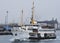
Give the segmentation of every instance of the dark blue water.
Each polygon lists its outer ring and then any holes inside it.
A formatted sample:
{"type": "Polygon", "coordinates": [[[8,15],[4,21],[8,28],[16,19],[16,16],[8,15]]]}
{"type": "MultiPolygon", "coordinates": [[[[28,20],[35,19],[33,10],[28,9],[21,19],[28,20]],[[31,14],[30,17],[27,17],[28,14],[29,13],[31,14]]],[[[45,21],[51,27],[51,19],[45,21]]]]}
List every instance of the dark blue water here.
{"type": "Polygon", "coordinates": [[[58,31],[56,32],[57,38],[55,39],[48,40],[48,39],[35,41],[18,41],[12,42],[9,40],[13,37],[8,35],[9,36],[6,35],[0,35],[0,43],[60,43],[60,31],[58,31]]]}

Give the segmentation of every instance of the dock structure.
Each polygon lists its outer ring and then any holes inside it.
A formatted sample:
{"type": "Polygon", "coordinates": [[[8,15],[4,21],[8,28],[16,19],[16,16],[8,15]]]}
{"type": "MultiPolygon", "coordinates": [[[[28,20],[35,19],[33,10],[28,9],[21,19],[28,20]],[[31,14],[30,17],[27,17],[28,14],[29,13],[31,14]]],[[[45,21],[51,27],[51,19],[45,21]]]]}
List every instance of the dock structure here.
{"type": "Polygon", "coordinates": [[[2,32],[4,31],[0,32],[0,35],[13,35],[12,32],[8,31],[6,31],[2,32]]]}

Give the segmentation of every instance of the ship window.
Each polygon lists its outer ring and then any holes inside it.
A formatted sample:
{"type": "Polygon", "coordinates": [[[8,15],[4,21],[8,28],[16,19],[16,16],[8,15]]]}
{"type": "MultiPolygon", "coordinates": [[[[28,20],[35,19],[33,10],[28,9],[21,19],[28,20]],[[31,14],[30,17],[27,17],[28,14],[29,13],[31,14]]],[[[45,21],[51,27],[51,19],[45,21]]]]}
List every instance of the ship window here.
{"type": "Polygon", "coordinates": [[[33,29],[33,32],[38,32],[38,29],[33,29]]]}
{"type": "Polygon", "coordinates": [[[31,30],[33,29],[29,29],[27,30],[31,30]]]}
{"type": "Polygon", "coordinates": [[[35,34],[33,33],[29,33],[30,36],[35,36],[35,34]]]}

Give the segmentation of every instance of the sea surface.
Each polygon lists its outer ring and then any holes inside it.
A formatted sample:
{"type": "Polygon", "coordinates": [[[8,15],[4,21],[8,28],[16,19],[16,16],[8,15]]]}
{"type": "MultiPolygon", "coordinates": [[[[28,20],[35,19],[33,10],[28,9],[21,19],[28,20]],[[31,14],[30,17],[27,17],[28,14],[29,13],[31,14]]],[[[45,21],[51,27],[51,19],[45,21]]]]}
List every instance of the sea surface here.
{"type": "Polygon", "coordinates": [[[60,30],[56,31],[57,38],[55,39],[49,39],[48,41],[48,39],[36,41],[17,41],[13,42],[9,40],[12,38],[12,35],[0,35],[0,43],[60,43],[60,30]]]}

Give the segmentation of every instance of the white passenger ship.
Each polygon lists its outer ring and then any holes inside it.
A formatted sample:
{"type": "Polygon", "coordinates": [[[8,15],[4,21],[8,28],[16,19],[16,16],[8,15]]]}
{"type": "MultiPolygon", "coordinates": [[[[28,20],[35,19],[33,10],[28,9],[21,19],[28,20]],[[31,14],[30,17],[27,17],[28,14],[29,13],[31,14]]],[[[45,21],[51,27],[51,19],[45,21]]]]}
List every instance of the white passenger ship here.
{"type": "MultiPolygon", "coordinates": [[[[13,32],[13,36],[12,40],[21,40],[34,39],[40,39],[38,40],[43,39],[55,39],[56,37],[55,31],[56,33],[55,28],[51,27],[50,29],[49,26],[42,28],[39,24],[38,26],[37,22],[35,22],[33,15],[34,17],[34,3],[33,1],[32,14],[31,22],[29,23],[32,23],[28,25],[24,25],[17,27],[13,27],[12,34],[13,32]]],[[[23,14],[23,11],[22,12],[23,14]]]]}
{"type": "Polygon", "coordinates": [[[12,33],[13,31],[13,40],[21,40],[34,39],[39,39],[37,40],[44,39],[55,39],[56,38],[55,29],[54,28],[50,29],[45,28],[45,29],[42,28],[38,25],[26,25],[28,26],[17,27],[13,27],[14,32],[13,30],[12,33]]]}

